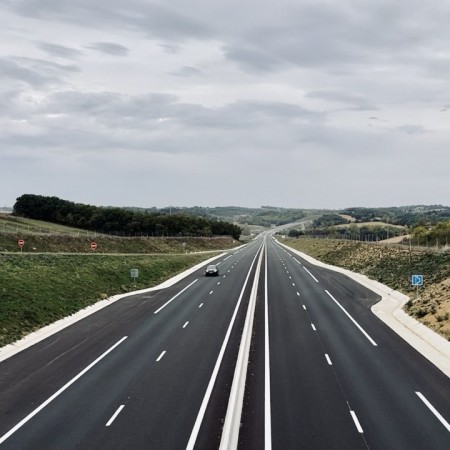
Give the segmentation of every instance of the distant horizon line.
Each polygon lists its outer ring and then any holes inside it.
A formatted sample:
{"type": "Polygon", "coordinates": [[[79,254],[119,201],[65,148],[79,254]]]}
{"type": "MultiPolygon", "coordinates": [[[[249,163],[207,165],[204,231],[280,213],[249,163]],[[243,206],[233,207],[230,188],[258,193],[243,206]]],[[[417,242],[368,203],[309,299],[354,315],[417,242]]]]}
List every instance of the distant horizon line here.
{"type": "MultiPolygon", "coordinates": [[[[167,209],[178,209],[207,208],[211,209],[218,208],[230,208],[253,209],[278,209],[293,210],[336,211],[346,210],[356,208],[374,209],[389,208],[403,208],[436,207],[449,208],[450,206],[439,204],[411,204],[409,205],[369,206],[351,206],[339,208],[325,207],[292,207],[268,205],[254,206],[225,205],[205,206],[198,205],[190,206],[176,206],[172,205],[157,207],[159,206],[125,206],[105,205],[107,206],[100,205],[100,207],[111,208],[125,208],[148,209],[154,209],[158,210],[167,209]]],[[[0,211],[13,211],[14,206],[6,206],[0,207],[0,211]]],[[[78,201],[73,203],[79,203],[78,201]]]]}

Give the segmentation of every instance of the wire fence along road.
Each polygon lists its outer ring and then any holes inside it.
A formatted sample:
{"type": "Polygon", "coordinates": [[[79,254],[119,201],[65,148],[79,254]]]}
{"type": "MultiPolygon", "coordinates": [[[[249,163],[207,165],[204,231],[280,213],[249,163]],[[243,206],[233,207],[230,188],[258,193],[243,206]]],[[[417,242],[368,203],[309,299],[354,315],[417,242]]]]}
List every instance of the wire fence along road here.
{"type": "Polygon", "coordinates": [[[324,235],[312,235],[306,237],[308,238],[326,240],[348,241],[365,243],[373,245],[381,245],[406,250],[415,250],[437,252],[445,252],[450,250],[450,246],[448,242],[448,238],[442,239],[441,240],[435,239],[436,240],[421,238],[406,238],[399,242],[395,243],[376,239],[376,235],[370,236],[365,236],[353,235],[337,237],[332,237],[324,235]]]}
{"type": "Polygon", "coordinates": [[[93,238],[101,236],[109,237],[132,238],[138,237],[149,238],[158,238],[183,239],[187,238],[194,239],[198,238],[199,239],[206,238],[219,239],[230,238],[230,235],[220,235],[198,234],[194,235],[190,234],[173,234],[161,232],[160,233],[152,232],[147,233],[143,232],[130,233],[123,231],[99,232],[90,230],[76,229],[59,230],[55,228],[39,227],[21,224],[4,223],[2,226],[0,223],[0,232],[11,234],[23,233],[26,234],[51,235],[56,236],[88,237],[93,238]]]}

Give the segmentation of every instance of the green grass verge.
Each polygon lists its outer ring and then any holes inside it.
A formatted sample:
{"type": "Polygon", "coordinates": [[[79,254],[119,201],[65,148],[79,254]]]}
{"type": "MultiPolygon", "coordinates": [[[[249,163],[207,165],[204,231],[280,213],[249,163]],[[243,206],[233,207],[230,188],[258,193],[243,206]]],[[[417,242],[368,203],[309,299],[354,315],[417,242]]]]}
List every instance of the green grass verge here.
{"type": "Polygon", "coordinates": [[[80,230],[76,228],[66,226],[43,221],[13,216],[9,214],[0,213],[0,231],[3,232],[48,233],[64,233],[77,235],[80,234],[91,234],[91,232],[84,230],[80,230]]]}
{"type": "Polygon", "coordinates": [[[125,254],[136,253],[181,253],[232,248],[240,244],[230,237],[212,238],[195,238],[191,237],[179,238],[135,237],[123,237],[100,235],[94,237],[62,235],[11,233],[4,233],[0,231],[0,252],[20,252],[17,240],[22,239],[26,242],[22,249],[24,253],[39,253],[44,252],[67,253],[92,253],[90,246],[91,242],[95,241],[97,245],[96,253],[121,253],[125,254]]]}
{"type": "Polygon", "coordinates": [[[112,295],[155,286],[167,279],[210,257],[212,255],[148,255],[118,256],[94,254],[90,255],[5,255],[0,255],[0,346],[16,341],[28,333],[76,312],[85,307],[112,295]],[[139,269],[139,276],[136,281],[136,288],[130,276],[130,269],[139,269]]]}

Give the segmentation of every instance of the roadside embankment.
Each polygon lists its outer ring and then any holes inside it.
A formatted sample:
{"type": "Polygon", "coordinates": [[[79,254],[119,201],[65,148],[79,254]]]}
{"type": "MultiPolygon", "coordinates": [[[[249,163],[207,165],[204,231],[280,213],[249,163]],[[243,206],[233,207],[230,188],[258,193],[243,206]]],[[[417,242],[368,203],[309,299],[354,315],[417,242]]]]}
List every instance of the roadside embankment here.
{"type": "Polygon", "coordinates": [[[186,237],[182,238],[141,237],[129,238],[101,235],[93,237],[56,234],[18,233],[0,233],[0,347],[19,339],[27,334],[114,295],[153,287],[226,249],[234,248],[240,243],[229,237],[207,238],[186,237]],[[131,277],[131,269],[138,269],[139,275],[134,281],[131,277]],[[19,238],[25,241],[21,251],[18,245],[19,238]],[[91,242],[96,242],[96,250],[91,250],[91,242]]]}
{"type": "Polygon", "coordinates": [[[386,246],[328,239],[313,239],[302,238],[298,239],[283,239],[282,242],[325,263],[344,268],[362,274],[410,297],[405,306],[405,311],[413,317],[445,338],[450,341],[450,252],[432,252],[395,248],[386,246]],[[416,274],[423,274],[424,284],[418,291],[418,299],[416,288],[411,285],[411,276],[416,274]]]}
{"type": "MultiPolygon", "coordinates": [[[[373,279],[373,278],[337,265],[323,262],[297,249],[288,241],[282,240],[281,244],[290,249],[313,264],[342,273],[381,296],[381,301],[371,307],[372,312],[381,320],[444,373],[450,377],[450,342],[444,337],[423,324],[417,321],[413,316],[409,315],[403,310],[403,306],[408,303],[409,297],[403,293],[373,279]]],[[[317,247],[315,251],[320,251],[317,247]]],[[[309,253],[312,253],[311,248],[309,253]]]]}
{"type": "Polygon", "coordinates": [[[235,247],[240,244],[232,238],[227,236],[210,238],[204,237],[130,237],[110,236],[102,234],[87,236],[80,236],[64,234],[45,234],[18,232],[20,233],[5,233],[0,231],[0,253],[21,252],[18,242],[21,238],[24,242],[22,253],[116,253],[120,254],[129,253],[185,253],[209,250],[218,250],[235,247]],[[91,250],[91,245],[94,241],[96,245],[96,251],[91,250]]]}

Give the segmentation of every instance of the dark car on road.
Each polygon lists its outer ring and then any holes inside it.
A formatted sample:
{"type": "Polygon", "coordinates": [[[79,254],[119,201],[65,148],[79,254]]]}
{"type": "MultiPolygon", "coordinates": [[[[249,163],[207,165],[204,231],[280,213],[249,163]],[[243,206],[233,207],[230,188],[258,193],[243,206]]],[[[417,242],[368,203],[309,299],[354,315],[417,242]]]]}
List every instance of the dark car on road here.
{"type": "Polygon", "coordinates": [[[218,276],[219,274],[219,268],[215,265],[208,265],[206,269],[205,270],[205,276],[218,276]]]}

